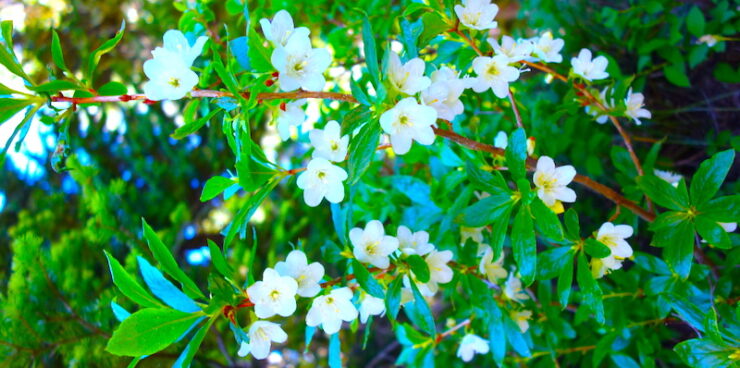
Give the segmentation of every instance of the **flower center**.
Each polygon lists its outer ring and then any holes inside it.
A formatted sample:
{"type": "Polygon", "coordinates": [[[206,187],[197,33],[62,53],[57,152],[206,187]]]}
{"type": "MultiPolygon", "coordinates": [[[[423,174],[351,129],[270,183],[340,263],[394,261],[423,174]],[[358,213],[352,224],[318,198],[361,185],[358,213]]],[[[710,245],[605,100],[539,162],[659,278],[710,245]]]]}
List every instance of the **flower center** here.
{"type": "Polygon", "coordinates": [[[170,77],[168,84],[175,88],[176,88],[180,87],[181,83],[179,78],[174,77],[170,77]]]}
{"type": "Polygon", "coordinates": [[[273,301],[277,300],[280,296],[281,292],[275,289],[276,290],[272,290],[269,295],[270,297],[273,301]]]}
{"type": "Polygon", "coordinates": [[[366,244],[365,250],[368,255],[375,255],[377,252],[377,247],[379,244],[379,242],[374,242],[366,244]]]}
{"type": "Polygon", "coordinates": [[[327,175],[326,172],[322,171],[318,171],[316,175],[317,175],[317,178],[323,180],[325,179],[327,175]]]}
{"type": "Polygon", "coordinates": [[[339,147],[338,143],[337,142],[332,140],[330,143],[331,150],[333,151],[337,151],[339,147]]]}
{"type": "Polygon", "coordinates": [[[401,126],[407,127],[411,127],[413,124],[409,118],[409,117],[405,115],[401,115],[398,121],[401,126]]]}
{"type": "Polygon", "coordinates": [[[487,74],[490,76],[494,77],[500,74],[500,72],[496,65],[497,64],[492,63],[489,67],[487,71],[487,74]]]}

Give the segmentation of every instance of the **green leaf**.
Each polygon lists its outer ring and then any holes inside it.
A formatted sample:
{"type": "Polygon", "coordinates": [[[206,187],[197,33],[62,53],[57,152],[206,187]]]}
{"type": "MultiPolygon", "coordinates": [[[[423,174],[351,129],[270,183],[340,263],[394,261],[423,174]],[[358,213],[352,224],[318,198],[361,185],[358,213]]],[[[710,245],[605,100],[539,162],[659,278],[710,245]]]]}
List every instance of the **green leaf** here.
{"type": "Polygon", "coordinates": [[[30,100],[22,99],[4,98],[0,98],[0,124],[1,124],[8,120],[24,108],[30,105],[33,102],[30,100]]]}
{"type": "Polygon", "coordinates": [[[491,303],[488,316],[489,322],[488,326],[489,336],[497,338],[489,338],[489,347],[494,360],[500,367],[503,367],[503,363],[506,353],[506,344],[505,331],[502,312],[496,303],[491,303]]]}
{"type": "Polygon", "coordinates": [[[76,83],[70,81],[64,80],[55,80],[39,85],[39,86],[28,88],[36,92],[40,92],[55,93],[64,90],[83,90],[85,87],[80,86],[76,83]]]}
{"type": "Polygon", "coordinates": [[[390,283],[387,291],[386,296],[385,303],[387,316],[392,320],[396,320],[401,304],[401,295],[403,283],[401,277],[397,277],[390,283]]]}
{"type": "Polygon", "coordinates": [[[508,207],[498,219],[493,223],[491,231],[490,244],[492,248],[494,254],[493,259],[498,259],[502,253],[506,235],[507,234],[512,212],[514,207],[513,204],[508,207]]]}
{"type": "Polygon", "coordinates": [[[349,171],[347,184],[351,185],[357,183],[369,166],[375,153],[377,147],[381,132],[380,126],[375,119],[361,127],[359,134],[350,141],[348,167],[349,171]]]}
{"type": "Polygon", "coordinates": [[[724,196],[716,198],[699,207],[699,212],[709,217],[718,222],[736,222],[739,217],[740,219],[740,195],[732,195],[730,196],[724,196]]]}
{"type": "MultiPolygon", "coordinates": [[[[369,97],[367,95],[354,79],[355,78],[350,78],[350,89],[353,97],[361,104],[366,106],[370,106],[371,104],[369,97]]],[[[343,127],[342,132],[348,132],[343,127]]]]}
{"type": "Polygon", "coordinates": [[[664,180],[649,174],[637,178],[638,185],[648,197],[658,204],[664,207],[675,210],[683,210],[689,208],[689,202],[683,201],[676,188],[664,180]]]}
{"type": "Polygon", "coordinates": [[[218,108],[211,111],[205,116],[199,119],[186,124],[180,127],[174,131],[171,135],[172,138],[177,139],[181,139],[187,136],[196,132],[208,122],[217,114],[223,110],[222,108],[218,108]]]}
{"type": "Polygon", "coordinates": [[[424,28],[419,38],[418,44],[420,49],[426,47],[432,39],[451,28],[451,26],[446,22],[444,17],[437,12],[428,12],[421,17],[424,28]]]}
{"type": "Polygon", "coordinates": [[[527,153],[526,134],[523,128],[519,128],[511,134],[509,139],[505,154],[506,164],[514,180],[522,179],[526,178],[526,163],[527,153]]]}
{"type": "Polygon", "coordinates": [[[97,89],[98,94],[102,96],[109,96],[126,95],[128,92],[127,87],[123,84],[119,82],[112,81],[105,84],[97,89]]]}
{"type": "Polygon", "coordinates": [[[0,83],[0,96],[4,95],[8,95],[16,93],[16,94],[19,93],[19,92],[4,85],[5,84],[0,83]]]}
{"type": "Polygon", "coordinates": [[[692,266],[694,243],[695,241],[693,224],[689,221],[683,221],[673,228],[669,228],[662,230],[663,234],[662,238],[665,243],[664,246],[663,256],[665,260],[673,270],[684,279],[688,278],[692,266]]]}
{"type": "Polygon", "coordinates": [[[339,332],[331,335],[329,343],[328,362],[330,368],[342,368],[341,353],[341,343],[339,337],[339,332]]]}
{"type": "Polygon", "coordinates": [[[488,172],[481,169],[471,161],[468,161],[466,165],[466,173],[472,184],[478,189],[492,194],[497,193],[512,193],[502,175],[497,171],[488,172]]]}
{"type": "Polygon", "coordinates": [[[66,71],[68,70],[65,63],[61,46],[60,40],[56,30],[52,30],[52,40],[51,44],[52,58],[56,66],[60,69],[66,71]]]}
{"type": "Polygon", "coordinates": [[[92,86],[93,75],[101,56],[109,52],[115,48],[122,38],[124,34],[125,25],[125,21],[122,21],[121,26],[119,30],[113,38],[108,40],[92,52],[88,58],[86,74],[89,80],[89,82],[92,86]]]}
{"type": "Polygon", "coordinates": [[[693,368],[716,367],[735,367],[738,361],[733,361],[732,354],[737,352],[737,347],[724,342],[720,343],[715,342],[710,339],[692,339],[681,342],[674,347],[674,350],[681,359],[688,365],[693,368]]]}
{"type": "Polygon", "coordinates": [[[561,309],[564,310],[568,306],[572,285],[574,266],[574,259],[573,255],[570,251],[567,256],[567,260],[564,266],[561,270],[557,282],[557,290],[558,300],[561,306],[561,309]]]}
{"type": "Polygon", "coordinates": [[[535,280],[537,265],[536,241],[532,218],[528,206],[521,206],[515,217],[511,236],[514,256],[523,283],[528,287],[535,280]]]}
{"type": "Polygon", "coordinates": [[[571,240],[580,240],[581,238],[580,231],[580,227],[578,215],[576,211],[572,207],[565,212],[564,218],[566,233],[571,240]]]}
{"type": "Polygon", "coordinates": [[[563,240],[563,230],[560,221],[555,213],[549,208],[536,196],[530,205],[533,216],[534,214],[536,225],[545,237],[558,241],[563,240]]]}
{"type": "Polygon", "coordinates": [[[731,242],[729,236],[722,226],[715,221],[706,216],[700,215],[694,218],[694,222],[696,227],[696,230],[703,239],[713,246],[724,249],[731,249],[731,242]]]}
{"type": "Polygon", "coordinates": [[[28,75],[23,71],[22,66],[18,63],[16,58],[14,54],[11,49],[5,47],[4,45],[0,44],[0,63],[8,69],[12,73],[22,78],[27,82],[33,86],[33,84],[28,75]]]}
{"type": "Polygon", "coordinates": [[[687,21],[687,27],[690,33],[696,37],[700,37],[704,35],[705,21],[704,15],[699,7],[695,5],[691,9],[688,14],[686,19],[687,21]]]}
{"type": "Polygon", "coordinates": [[[552,248],[538,254],[537,280],[548,280],[558,276],[568,259],[573,257],[572,248],[567,246],[563,246],[552,248]]]}
{"type": "Polygon", "coordinates": [[[341,123],[341,134],[351,134],[359,127],[363,124],[371,122],[372,113],[368,107],[361,105],[356,107],[348,112],[343,119],[341,123]]]}
{"type": "Polygon", "coordinates": [[[203,202],[208,201],[221,194],[222,192],[236,183],[234,180],[221,176],[216,176],[209,179],[205,184],[202,192],[200,197],[200,201],[203,202]]]}
{"type": "Polygon", "coordinates": [[[228,264],[221,250],[218,245],[214,242],[208,238],[207,242],[209,247],[210,255],[213,264],[219,273],[221,273],[224,277],[229,278],[233,276],[234,272],[228,264]]]}
{"type": "Polygon", "coordinates": [[[248,39],[248,53],[250,64],[254,71],[262,73],[269,72],[274,70],[270,60],[270,50],[266,47],[264,45],[261,39],[254,29],[250,29],[248,39]]]}
{"type": "Polygon", "coordinates": [[[418,281],[422,283],[427,283],[430,279],[430,271],[427,263],[421,256],[417,255],[410,255],[406,260],[410,266],[411,270],[418,281]]]}
{"type": "Polygon", "coordinates": [[[514,204],[511,195],[505,193],[503,194],[495,194],[484,198],[463,210],[462,215],[462,222],[465,226],[476,227],[486,226],[499,220],[502,216],[504,214],[511,209],[514,204]]]}
{"type": "Polygon", "coordinates": [[[142,224],[144,236],[155,259],[156,259],[163,271],[178,281],[179,281],[185,294],[192,298],[205,298],[205,296],[199,289],[195,283],[181,270],[169,249],[159,238],[152,228],[148,224],[142,217],[142,224]]]}
{"type": "Polygon", "coordinates": [[[363,38],[363,46],[365,57],[365,61],[370,75],[376,90],[380,84],[380,72],[379,68],[376,43],[375,42],[375,37],[369,20],[366,15],[363,20],[362,36],[363,38]]]}
{"type": "Polygon", "coordinates": [[[203,313],[186,313],[171,309],[146,308],[136,312],[123,321],[114,332],[106,347],[106,351],[115,355],[136,357],[155,353],[164,349],[184,334],[198,318],[202,318],[203,313]]]}
{"type": "Polygon", "coordinates": [[[418,321],[420,328],[429,334],[429,336],[436,336],[436,327],[433,315],[426,301],[420,292],[414,281],[410,283],[414,297],[414,305],[416,310],[419,314],[420,319],[418,321]]]}
{"type": "Polygon", "coordinates": [[[611,255],[611,251],[609,247],[597,240],[592,238],[588,238],[585,242],[584,247],[584,251],[589,255],[596,258],[603,258],[607,257],[611,255]]]}
{"type": "Polygon", "coordinates": [[[588,263],[584,254],[580,252],[578,256],[577,275],[577,279],[578,285],[581,291],[582,302],[587,308],[593,312],[598,323],[602,324],[605,322],[604,315],[604,311],[602,299],[602,292],[597,282],[593,277],[588,263]]]}
{"type": "Polygon", "coordinates": [[[358,282],[363,289],[369,294],[377,298],[385,298],[385,293],[382,287],[368,270],[360,262],[355,259],[352,259],[352,268],[355,276],[358,282]]]}
{"type": "Polygon", "coordinates": [[[690,87],[691,84],[685,71],[685,66],[681,63],[676,64],[669,64],[663,67],[663,71],[668,81],[679,87],[690,87]]]}
{"type": "Polygon", "coordinates": [[[201,327],[192,338],[173,365],[173,368],[186,368],[190,367],[191,363],[201,344],[206,335],[217,318],[214,316],[209,318],[208,322],[201,327]]]}
{"type": "Polygon", "coordinates": [[[162,303],[143,288],[122,266],[117,260],[106,251],[104,251],[108,262],[113,282],[123,294],[136,303],[145,307],[159,307],[163,306],[162,303]]]}
{"type": "Polygon", "coordinates": [[[710,159],[706,160],[702,163],[691,181],[690,191],[691,201],[694,206],[699,206],[707,202],[716,194],[727,175],[733,163],[735,155],[734,150],[730,149],[715,154],[710,159]]]}

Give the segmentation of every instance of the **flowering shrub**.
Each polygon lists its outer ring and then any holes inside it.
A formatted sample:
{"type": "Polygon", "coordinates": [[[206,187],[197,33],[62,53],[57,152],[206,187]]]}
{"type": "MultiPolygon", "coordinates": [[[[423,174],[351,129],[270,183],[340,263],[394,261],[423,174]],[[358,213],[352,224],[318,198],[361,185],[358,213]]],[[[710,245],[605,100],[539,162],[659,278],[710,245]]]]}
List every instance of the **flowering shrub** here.
{"type": "MultiPolygon", "coordinates": [[[[233,0],[225,4],[229,20],[217,19],[207,3],[176,3],[183,16],[156,41],[148,59],[123,82],[98,83],[103,54],[111,53],[124,37],[126,25],[91,53],[86,68],[69,69],[60,36],[52,32],[48,82],[29,77],[12,47],[13,23],[4,22],[0,62],[22,85],[0,85],[0,116],[3,122],[26,109],[15,131],[23,140],[35,118],[60,130],[51,162],[58,175],[69,174],[82,191],[86,231],[66,233],[75,248],[47,248],[32,226],[20,220],[13,230],[12,271],[4,297],[9,301],[1,352],[34,360],[62,343],[30,345],[19,335],[36,309],[17,307],[25,286],[43,279],[75,321],[104,343],[89,348],[114,363],[127,356],[132,366],[172,355],[173,366],[236,364],[235,359],[282,359],[278,349],[316,351],[326,337],[329,350],[310,356],[321,366],[398,364],[412,366],[514,365],[735,366],[740,358],[736,280],[738,197],[735,182],[723,184],[733,166],[736,151],[721,141],[689,177],[659,170],[671,166],[660,160],[663,140],[638,146],[630,129],[651,123],[655,110],[642,92],[646,82],[624,74],[613,58],[559,29],[504,29],[501,8],[489,0],[394,4],[390,21],[384,7],[345,8],[347,18],[330,18],[341,26],[326,34],[326,27],[300,22],[300,13],[289,7],[272,12],[233,0]],[[129,213],[132,201],[170,208],[166,198],[185,195],[160,189],[150,195],[126,188],[125,180],[102,178],[69,147],[69,126],[87,111],[114,105],[145,109],[129,117],[132,131],[149,130],[153,124],[161,146],[207,139],[209,143],[162,167],[162,181],[189,180],[186,168],[199,155],[216,168],[204,184],[194,181],[208,214],[198,225],[211,266],[198,271],[184,262],[176,246],[197,220],[185,204],[167,212],[173,230],[158,231],[147,223],[147,213],[129,213]],[[75,290],[59,258],[97,257],[95,283],[83,277],[87,289],[107,288],[100,296],[79,295],[71,305],[60,290],[75,290]],[[146,118],[160,106],[173,106],[177,127],[146,118]],[[376,334],[385,333],[372,355],[356,358],[376,334]],[[608,145],[610,156],[596,157],[583,148],[608,145]],[[56,262],[51,270],[43,266],[49,256],[56,262]],[[141,93],[128,93],[131,82],[141,93]],[[227,154],[210,159],[219,148],[227,154]],[[99,315],[93,324],[86,315],[99,315]]],[[[693,6],[686,15],[695,46],[735,39],[703,32],[719,31],[725,15],[707,24],[702,11],[693,6]]],[[[64,364],[100,364],[75,351],[65,352],[64,364]]],[[[669,81],[686,78],[673,63],[664,70],[669,81]]],[[[151,156],[139,166],[145,170],[159,159],[151,156]]]]}

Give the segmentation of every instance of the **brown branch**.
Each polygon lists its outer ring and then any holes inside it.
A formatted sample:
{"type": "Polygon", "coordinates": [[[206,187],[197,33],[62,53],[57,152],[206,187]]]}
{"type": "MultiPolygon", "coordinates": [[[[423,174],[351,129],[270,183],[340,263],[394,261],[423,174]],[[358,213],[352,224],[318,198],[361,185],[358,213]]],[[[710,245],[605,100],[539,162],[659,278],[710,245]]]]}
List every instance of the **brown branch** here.
{"type": "Polygon", "coordinates": [[[514,113],[518,129],[519,128],[524,128],[522,123],[522,119],[518,108],[516,102],[513,91],[509,88],[509,94],[508,96],[512,106],[512,109],[514,113]]]}
{"type": "MultiPolygon", "coordinates": [[[[293,91],[295,92],[283,92],[261,93],[257,95],[257,100],[294,99],[306,98],[327,99],[356,103],[358,102],[352,95],[332,92],[293,91]]],[[[82,97],[68,97],[61,95],[51,97],[52,102],[69,102],[76,104],[111,102],[148,101],[144,94],[128,94],[126,95],[104,96],[82,97]]],[[[193,90],[189,96],[193,98],[207,98],[234,97],[234,94],[225,91],[209,90],[193,90]]],[[[243,92],[241,97],[250,98],[250,92],[243,92]]]]}

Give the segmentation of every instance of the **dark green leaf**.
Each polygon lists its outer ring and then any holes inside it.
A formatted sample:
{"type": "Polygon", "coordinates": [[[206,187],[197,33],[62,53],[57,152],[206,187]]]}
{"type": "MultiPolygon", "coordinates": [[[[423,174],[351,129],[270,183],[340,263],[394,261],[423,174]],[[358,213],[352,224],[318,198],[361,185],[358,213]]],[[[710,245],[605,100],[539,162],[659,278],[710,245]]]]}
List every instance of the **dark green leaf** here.
{"type": "Polygon", "coordinates": [[[560,274],[567,261],[573,257],[572,251],[571,247],[564,246],[558,247],[547,250],[538,254],[537,280],[546,280],[554,278],[560,274]]]}
{"type": "Polygon", "coordinates": [[[567,259],[565,265],[561,270],[557,282],[557,290],[558,300],[563,310],[568,306],[572,285],[574,266],[574,259],[573,254],[569,252],[567,255],[567,259]]]}
{"type": "Polygon", "coordinates": [[[363,124],[369,123],[372,115],[370,109],[365,106],[358,106],[353,109],[349,111],[342,121],[341,126],[341,134],[351,134],[359,127],[363,124]]]}
{"type": "Polygon", "coordinates": [[[611,255],[611,251],[609,247],[597,240],[593,238],[589,238],[585,240],[584,248],[585,252],[589,255],[596,258],[603,258],[607,257],[611,255]]]}
{"type": "Polygon", "coordinates": [[[390,283],[387,291],[385,300],[386,310],[387,315],[391,320],[395,320],[398,314],[400,308],[401,302],[401,293],[403,284],[401,277],[397,277],[390,283]]]}
{"type": "Polygon", "coordinates": [[[531,210],[538,228],[542,233],[546,237],[556,241],[559,241],[563,239],[563,230],[560,221],[555,213],[549,208],[537,197],[535,197],[530,205],[531,210]]]}
{"type": "Polygon", "coordinates": [[[171,309],[164,309],[146,308],[136,312],[123,321],[114,332],[106,347],[106,351],[115,355],[136,357],[155,353],[164,349],[171,344],[186,332],[196,320],[202,317],[202,313],[186,313],[171,309]]]}
{"type": "Polygon", "coordinates": [[[653,175],[645,175],[637,178],[637,183],[646,195],[656,203],[664,207],[675,210],[687,209],[689,207],[689,203],[682,201],[678,193],[677,189],[667,182],[653,175]]]}
{"type": "Polygon", "coordinates": [[[532,219],[528,206],[522,206],[515,217],[511,235],[514,257],[523,283],[528,287],[534,280],[536,275],[537,265],[536,242],[532,219]]]}
{"type": "Polygon", "coordinates": [[[716,154],[702,163],[691,181],[690,191],[691,201],[694,206],[699,206],[709,201],[716,194],[729,171],[733,163],[735,155],[734,150],[730,149],[716,154]]]}
{"type": "Polygon", "coordinates": [[[665,247],[663,254],[664,258],[674,271],[684,279],[688,277],[692,265],[694,244],[695,242],[693,224],[689,221],[685,221],[672,228],[668,228],[660,231],[664,234],[660,238],[666,243],[661,246],[665,247]]]}
{"type": "Polygon", "coordinates": [[[352,268],[357,281],[364,290],[369,294],[377,298],[385,298],[385,293],[382,287],[368,270],[360,262],[355,259],[352,259],[352,268]]]}
{"type": "Polygon", "coordinates": [[[429,282],[430,276],[430,271],[428,265],[424,259],[418,255],[411,255],[406,259],[414,275],[419,282],[424,283],[429,282]]]}
{"type": "Polygon", "coordinates": [[[699,212],[719,222],[736,222],[739,217],[740,219],[740,195],[733,195],[729,196],[725,196],[716,198],[699,207],[699,212]]]}
{"type": "Polygon", "coordinates": [[[431,336],[436,336],[436,327],[433,315],[426,301],[418,289],[415,282],[410,283],[414,297],[414,303],[415,309],[418,313],[420,317],[418,321],[420,328],[431,336]]]}
{"type": "Polygon", "coordinates": [[[173,368],[189,368],[195,355],[198,351],[203,340],[213,324],[216,320],[216,317],[211,317],[206,324],[201,327],[192,338],[173,365],[173,368]]]}
{"type": "Polygon", "coordinates": [[[175,130],[171,135],[173,139],[181,139],[197,131],[208,122],[217,114],[223,110],[222,108],[218,108],[211,111],[205,116],[199,119],[184,125],[175,130]]]}
{"type": "Polygon", "coordinates": [[[519,128],[513,132],[509,138],[505,154],[506,160],[506,164],[514,180],[523,179],[526,177],[526,169],[527,147],[526,141],[527,139],[524,129],[519,128]]]}
{"type": "Polygon", "coordinates": [[[511,195],[503,193],[489,196],[482,199],[462,211],[462,222],[465,226],[474,227],[479,227],[488,225],[500,219],[506,212],[510,210],[514,203],[512,199],[511,195]]]}
{"type": "Polygon", "coordinates": [[[700,37],[704,35],[705,21],[704,15],[701,10],[698,6],[694,5],[689,12],[686,19],[687,23],[687,27],[690,33],[696,37],[700,37]]]}
{"type": "Polygon", "coordinates": [[[241,227],[246,224],[262,202],[279,182],[279,180],[273,180],[261,188],[255,193],[251,194],[246,204],[238,212],[231,223],[226,237],[224,241],[224,252],[226,252],[229,246],[239,232],[241,227]]]}
{"type": "Polygon", "coordinates": [[[209,247],[210,255],[213,264],[220,274],[221,273],[224,277],[231,278],[234,273],[228,264],[221,250],[216,243],[209,239],[207,241],[209,247]]]}
{"type": "Polygon", "coordinates": [[[696,230],[702,238],[710,244],[718,248],[729,249],[731,245],[730,239],[727,233],[721,225],[715,221],[702,215],[694,217],[694,221],[696,228],[696,230]]]}
{"type": "Polygon", "coordinates": [[[564,219],[565,224],[566,232],[570,240],[580,240],[581,238],[580,231],[580,227],[578,215],[576,211],[572,207],[565,212],[564,219]]]}
{"type": "Polygon", "coordinates": [[[380,84],[380,73],[377,54],[377,49],[375,41],[375,35],[367,15],[363,20],[363,26],[362,30],[363,44],[366,64],[376,90],[380,84]]]}
{"type": "Polygon", "coordinates": [[[604,315],[604,309],[602,299],[602,292],[597,282],[593,277],[588,263],[584,254],[580,252],[578,256],[577,275],[577,279],[578,285],[581,291],[582,302],[589,310],[595,314],[596,321],[601,324],[605,322],[604,315]]]}
{"type": "Polygon", "coordinates": [[[471,161],[468,161],[466,165],[466,173],[472,184],[478,189],[493,194],[504,192],[510,194],[511,192],[502,175],[497,171],[488,172],[481,169],[471,161]]]}

